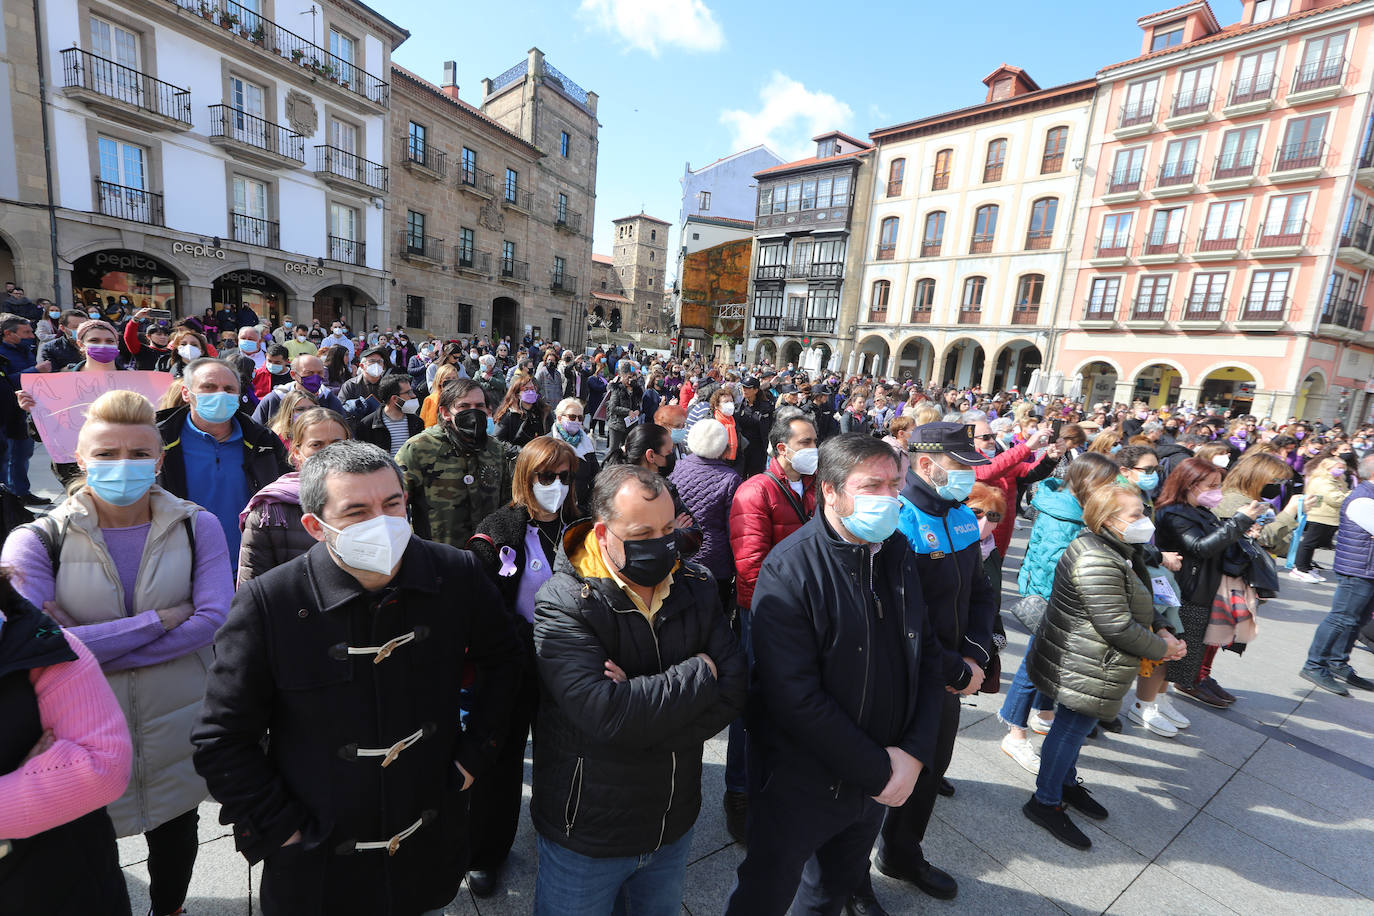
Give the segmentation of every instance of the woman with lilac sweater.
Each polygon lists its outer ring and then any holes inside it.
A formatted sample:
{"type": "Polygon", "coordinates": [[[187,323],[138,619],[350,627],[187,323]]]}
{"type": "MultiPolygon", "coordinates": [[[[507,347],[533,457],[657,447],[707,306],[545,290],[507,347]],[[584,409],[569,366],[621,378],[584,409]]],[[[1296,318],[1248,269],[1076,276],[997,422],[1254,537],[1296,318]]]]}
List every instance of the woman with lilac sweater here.
{"type": "Polygon", "coordinates": [[[77,456],[86,482],[45,518],[12,531],[0,555],[0,561],[13,572],[15,590],[81,640],[100,665],[126,719],[135,742],[129,789],[108,808],[118,836],[144,834],[147,844],[152,916],[180,913],[198,849],[197,807],[207,793],[191,762],[190,731],[199,710],[215,632],[224,622],[232,592],[231,567],[223,531],[215,518],[192,503],[172,496],[154,484],[164,453],[150,402],[134,392],[111,391],[94,401],[78,437],[77,456]]]}

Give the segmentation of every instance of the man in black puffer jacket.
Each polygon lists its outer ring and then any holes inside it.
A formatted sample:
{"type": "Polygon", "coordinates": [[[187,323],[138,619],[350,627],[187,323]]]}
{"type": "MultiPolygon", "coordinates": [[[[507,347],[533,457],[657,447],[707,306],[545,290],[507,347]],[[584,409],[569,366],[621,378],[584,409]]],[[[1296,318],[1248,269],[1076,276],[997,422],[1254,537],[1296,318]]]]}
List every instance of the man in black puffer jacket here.
{"type": "Polygon", "coordinates": [[[552,578],[538,590],[534,633],[537,664],[542,690],[536,727],[531,817],[538,832],[539,865],[534,906],[536,916],[610,913],[622,890],[650,913],[679,907],[693,827],[699,814],[702,745],[742,712],[747,686],[746,661],[721,609],[714,579],[703,568],[679,559],[673,499],[661,477],[634,465],[615,465],[600,473],[592,497],[593,520],[567,529],[552,578]]]}

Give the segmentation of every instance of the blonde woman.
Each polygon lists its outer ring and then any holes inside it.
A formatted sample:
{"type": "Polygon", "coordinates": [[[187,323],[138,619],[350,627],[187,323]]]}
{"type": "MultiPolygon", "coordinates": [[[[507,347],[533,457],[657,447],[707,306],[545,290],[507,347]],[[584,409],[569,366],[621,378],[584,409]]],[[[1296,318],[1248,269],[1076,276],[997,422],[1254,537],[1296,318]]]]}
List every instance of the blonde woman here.
{"type": "Polygon", "coordinates": [[[445,363],[439,366],[434,373],[433,382],[429,393],[424,400],[420,409],[420,415],[425,424],[426,428],[433,426],[438,422],[438,403],[440,393],[445,383],[461,377],[457,365],[445,363]]]}
{"type": "Polygon", "coordinates": [[[10,532],[0,562],[16,572],[14,588],[83,642],[99,662],[125,716],[134,741],[133,773],[127,791],[108,808],[119,837],[143,834],[147,843],[152,913],[161,916],[178,912],[186,896],[199,843],[197,806],[206,796],[206,787],[192,766],[190,732],[203,696],[214,635],[225,620],[233,587],[225,535],[217,519],[191,502],[170,495],[155,483],[164,453],[152,406],[141,394],[111,390],[92,403],[78,438],[77,458],[86,482],[45,518],[10,532]]]}
{"type": "Polygon", "coordinates": [[[318,404],[307,394],[293,387],[283,396],[279,407],[268,426],[271,431],[277,435],[289,449],[291,445],[291,432],[297,418],[310,410],[318,408],[318,404]]]}

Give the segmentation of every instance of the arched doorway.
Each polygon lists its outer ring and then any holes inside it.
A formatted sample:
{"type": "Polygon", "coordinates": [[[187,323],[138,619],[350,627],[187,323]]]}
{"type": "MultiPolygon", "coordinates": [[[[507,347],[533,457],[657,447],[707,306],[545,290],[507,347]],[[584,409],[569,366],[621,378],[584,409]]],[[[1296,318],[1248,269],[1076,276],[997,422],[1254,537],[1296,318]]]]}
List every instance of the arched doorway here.
{"type": "Polygon", "coordinates": [[[769,339],[765,339],[759,343],[756,352],[756,361],[763,363],[775,364],[777,355],[777,347],[775,342],[769,339]]]}
{"type": "Polygon", "coordinates": [[[232,306],[247,306],[261,319],[271,318],[274,325],[278,323],[283,314],[287,293],[283,286],[274,279],[261,272],[246,270],[235,270],[223,274],[213,282],[212,299],[216,312],[226,303],[232,306]]]}
{"type": "Polygon", "coordinates": [[[1143,401],[1153,408],[1178,403],[1180,390],[1183,383],[1183,378],[1178,369],[1171,365],[1163,363],[1153,363],[1142,367],[1137,371],[1134,381],[1133,401],[1143,401]]]}
{"type": "Polygon", "coordinates": [[[822,342],[818,342],[812,345],[812,350],[817,352],[818,358],[816,364],[817,370],[824,371],[830,368],[830,364],[833,357],[833,352],[828,344],[822,342]]]}
{"type": "Polygon", "coordinates": [[[859,343],[857,373],[863,375],[879,376],[885,371],[889,358],[889,345],[885,339],[875,336],[870,336],[859,343]]]}
{"type": "Polygon", "coordinates": [[[1014,389],[1020,391],[1025,390],[1034,371],[1041,367],[1043,360],[1039,348],[1022,340],[1008,345],[999,352],[995,363],[991,388],[993,392],[1014,389]]]}
{"type": "Polygon", "coordinates": [[[1242,415],[1249,412],[1253,403],[1257,380],[1251,372],[1243,368],[1235,366],[1228,366],[1211,371],[1202,381],[1200,401],[1205,405],[1214,405],[1221,410],[1231,410],[1233,416],[1242,415]]]}
{"type": "Polygon", "coordinates": [[[941,373],[936,381],[947,387],[970,387],[981,383],[985,359],[984,349],[978,342],[970,338],[962,338],[951,344],[946,351],[941,373]]]}
{"type": "Polygon", "coordinates": [[[1297,396],[1294,402],[1292,414],[1300,418],[1307,418],[1318,419],[1323,409],[1327,388],[1325,379],[1320,372],[1313,371],[1308,373],[1298,388],[1297,396]]]}
{"type": "Polygon", "coordinates": [[[1089,407],[1104,402],[1110,405],[1114,403],[1118,372],[1114,366],[1104,361],[1093,361],[1078,370],[1083,378],[1082,390],[1085,404],[1089,407]]]}
{"type": "Polygon", "coordinates": [[[368,308],[374,305],[370,297],[355,287],[337,283],[320,291],[314,295],[312,317],[325,325],[332,321],[342,319],[354,332],[366,332],[370,327],[368,308]]]}
{"type": "Polygon", "coordinates": [[[175,316],[182,317],[177,308],[177,279],[171,268],[156,259],[142,253],[128,250],[102,250],[78,258],[72,266],[73,298],[88,308],[94,307],[107,314],[122,306],[129,313],[143,307],[167,309],[175,316]]]}
{"type": "MultiPolygon", "coordinates": [[[[518,302],[512,298],[502,296],[494,299],[492,305],[492,338],[497,340],[508,337],[516,343],[522,339],[518,302]]],[[[620,316],[618,309],[612,309],[612,330],[618,329],[620,316]]]]}
{"type": "Polygon", "coordinates": [[[782,346],[779,364],[795,368],[799,366],[802,358],[802,346],[797,340],[788,340],[782,346]]]}
{"type": "MultiPolygon", "coordinates": [[[[18,280],[18,272],[16,268],[16,259],[14,253],[5,239],[0,236],[0,280],[18,280]]],[[[41,293],[34,293],[35,297],[41,293]]]]}
{"type": "Polygon", "coordinates": [[[935,360],[934,346],[924,338],[917,337],[907,341],[899,351],[894,374],[898,379],[912,379],[924,382],[930,378],[935,360]]]}

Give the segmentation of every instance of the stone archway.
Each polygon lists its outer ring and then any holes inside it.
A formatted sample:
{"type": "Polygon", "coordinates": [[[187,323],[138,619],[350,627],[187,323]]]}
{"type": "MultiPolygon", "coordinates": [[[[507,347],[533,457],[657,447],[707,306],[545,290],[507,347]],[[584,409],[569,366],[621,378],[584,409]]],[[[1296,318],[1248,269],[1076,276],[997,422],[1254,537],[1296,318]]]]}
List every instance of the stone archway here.
{"type": "Polygon", "coordinates": [[[1094,360],[1080,367],[1075,374],[1083,377],[1082,390],[1085,405],[1090,408],[1099,403],[1114,404],[1117,382],[1121,374],[1116,366],[1104,360],[1094,360]]]}
{"type": "Polygon", "coordinates": [[[965,337],[956,339],[947,345],[940,366],[940,374],[934,381],[944,387],[963,388],[981,384],[985,358],[985,352],[981,344],[972,338],[965,337]]]}
{"type": "Polygon", "coordinates": [[[1139,367],[1134,376],[1132,401],[1142,401],[1155,408],[1170,404],[1178,404],[1181,388],[1186,382],[1186,378],[1179,367],[1167,361],[1156,361],[1139,367]]]}
{"type": "Polygon", "coordinates": [[[1308,372],[1299,386],[1292,411],[1296,417],[1317,419],[1321,417],[1322,410],[1325,404],[1328,385],[1324,373],[1320,370],[1315,369],[1308,372]]]}
{"type": "Polygon", "coordinates": [[[1024,392],[1034,371],[1043,365],[1043,356],[1038,347],[1028,341],[1016,340],[1005,345],[998,351],[994,364],[990,392],[1005,391],[1013,388],[1024,392]]]}
{"type": "Polygon", "coordinates": [[[776,366],[778,349],[776,343],[770,339],[763,339],[758,345],[755,352],[756,362],[761,363],[766,363],[776,366]]]}
{"type": "Polygon", "coordinates": [[[782,344],[779,360],[779,367],[791,366],[798,369],[802,363],[803,349],[801,343],[794,339],[789,339],[782,344]]]}
{"type": "Polygon", "coordinates": [[[872,335],[861,340],[856,351],[857,361],[855,372],[860,375],[870,374],[876,377],[884,373],[888,364],[890,351],[888,341],[880,336],[872,335]]]}
{"type": "Polygon", "coordinates": [[[1200,401],[1203,406],[1214,405],[1221,410],[1230,410],[1233,416],[1241,415],[1249,412],[1253,403],[1258,380],[1254,374],[1244,367],[1229,365],[1213,369],[1202,379],[1200,401]]]}
{"type": "MultiPolygon", "coordinates": [[[[520,322],[520,305],[515,299],[505,296],[495,297],[492,303],[491,336],[494,341],[508,336],[512,342],[518,342],[523,338],[520,322]]],[[[611,320],[613,328],[618,327],[619,318],[618,309],[612,309],[612,316],[611,320]]]]}
{"type": "Polygon", "coordinates": [[[917,336],[909,339],[900,347],[893,373],[899,380],[909,378],[923,382],[929,382],[934,373],[935,355],[934,345],[926,338],[917,336]]]}

